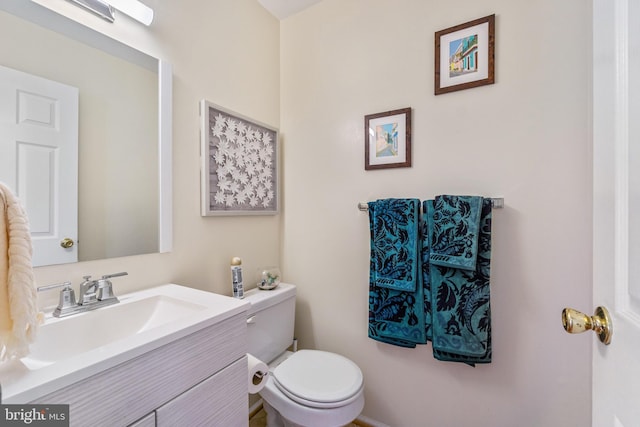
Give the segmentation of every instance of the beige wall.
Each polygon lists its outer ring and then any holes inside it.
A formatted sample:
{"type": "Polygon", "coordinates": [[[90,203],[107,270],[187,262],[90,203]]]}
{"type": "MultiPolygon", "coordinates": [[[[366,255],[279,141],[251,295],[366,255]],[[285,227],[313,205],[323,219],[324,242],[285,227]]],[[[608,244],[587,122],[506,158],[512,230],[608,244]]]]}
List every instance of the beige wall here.
{"type": "Polygon", "coordinates": [[[565,335],[560,322],[560,310],[566,305],[591,309],[591,268],[590,5],[582,0],[554,1],[495,0],[446,2],[431,0],[326,0],[311,9],[284,20],[281,25],[281,123],[285,169],[283,260],[285,278],[299,285],[297,332],[302,348],[314,347],[344,353],[362,367],[366,384],[365,415],[395,427],[444,426],[590,426],[590,337],[565,335]],[[358,202],[388,197],[428,198],[442,193],[504,196],[506,208],[494,211],[492,269],[493,364],[474,368],[433,360],[430,345],[406,350],[367,339],[369,219],[355,207],[358,202]],[[433,96],[434,32],[492,13],[496,14],[496,85],[433,96]],[[363,162],[364,115],[406,107],[413,107],[413,168],[365,172],[363,162]]]}
{"type": "MultiPolygon", "coordinates": [[[[232,256],[243,257],[246,285],[250,288],[257,275],[256,268],[265,265],[278,265],[280,261],[280,216],[204,218],[200,216],[199,100],[206,99],[275,127],[279,126],[279,22],[253,0],[190,0],[187,5],[183,2],[149,0],[144,2],[156,10],[154,24],[148,28],[119,13],[115,25],[87,13],[65,0],[36,0],[42,4],[149,54],[169,61],[173,66],[173,124],[174,248],[171,253],[146,255],[88,262],[35,269],[38,285],[70,280],[77,284],[83,275],[90,274],[95,276],[120,271],[129,271],[129,276],[114,280],[115,291],[121,293],[169,282],[178,283],[227,295],[231,294],[229,262],[232,256]]],[[[41,305],[56,303],[57,294],[39,295],[41,305]]]]}

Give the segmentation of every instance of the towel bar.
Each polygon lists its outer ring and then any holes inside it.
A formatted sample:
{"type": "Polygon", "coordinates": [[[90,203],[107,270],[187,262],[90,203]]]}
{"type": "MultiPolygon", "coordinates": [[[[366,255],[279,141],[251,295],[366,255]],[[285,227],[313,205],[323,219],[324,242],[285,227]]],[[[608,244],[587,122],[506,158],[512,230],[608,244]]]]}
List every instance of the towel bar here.
{"type": "MultiPolygon", "coordinates": [[[[505,208],[504,207],[504,198],[491,198],[492,208],[497,209],[505,208]]],[[[359,210],[364,212],[368,211],[368,204],[365,202],[359,202],[358,204],[358,208],[359,210]]]]}

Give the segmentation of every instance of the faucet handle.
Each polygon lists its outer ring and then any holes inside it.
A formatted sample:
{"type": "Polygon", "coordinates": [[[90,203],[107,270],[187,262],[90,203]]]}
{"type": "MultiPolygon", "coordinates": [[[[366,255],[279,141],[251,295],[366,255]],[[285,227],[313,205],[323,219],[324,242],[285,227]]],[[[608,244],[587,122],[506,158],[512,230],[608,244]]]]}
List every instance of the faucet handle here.
{"type": "Polygon", "coordinates": [[[120,273],[116,273],[105,275],[102,276],[102,279],[108,279],[116,277],[124,276],[128,275],[128,272],[118,272],[120,273]]]}
{"type": "Polygon", "coordinates": [[[59,298],[59,302],[54,312],[54,316],[59,317],[61,314],[77,305],[74,291],[71,286],[71,282],[67,281],[66,282],[42,286],[37,288],[38,292],[49,290],[61,287],[64,288],[60,291],[59,298]]]}
{"type": "Polygon", "coordinates": [[[119,301],[115,295],[114,296],[112,282],[108,279],[112,278],[128,275],[128,272],[119,272],[121,273],[116,273],[105,275],[98,281],[98,294],[97,298],[101,301],[112,299],[119,301]]]}
{"type": "Polygon", "coordinates": [[[65,287],[66,288],[62,290],[68,290],[66,289],[71,288],[71,282],[69,281],[65,281],[65,282],[46,285],[38,287],[37,286],[37,291],[40,292],[49,290],[61,287],[65,287]]]}
{"type": "Polygon", "coordinates": [[[97,299],[100,301],[111,299],[118,301],[117,297],[114,295],[112,283],[106,279],[100,279],[98,282],[98,292],[97,299]]]}

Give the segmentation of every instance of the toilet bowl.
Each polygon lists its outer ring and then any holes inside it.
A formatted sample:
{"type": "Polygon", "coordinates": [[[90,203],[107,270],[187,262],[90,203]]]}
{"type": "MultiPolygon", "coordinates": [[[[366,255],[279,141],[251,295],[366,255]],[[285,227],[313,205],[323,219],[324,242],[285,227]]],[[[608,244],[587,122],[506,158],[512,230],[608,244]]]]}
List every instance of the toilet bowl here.
{"type": "Polygon", "coordinates": [[[268,426],[279,427],[339,427],[348,424],[358,416],[364,407],[363,381],[361,371],[352,361],[337,354],[314,350],[302,350],[288,354],[274,366],[270,368],[270,377],[260,394],[268,417],[268,426]]]}
{"type": "Polygon", "coordinates": [[[249,352],[264,361],[268,361],[270,373],[265,385],[260,393],[267,416],[267,427],[340,427],[350,423],[359,415],[364,406],[363,377],[362,372],[356,364],[347,358],[338,354],[319,350],[302,350],[295,352],[286,351],[293,341],[293,321],[295,317],[295,286],[282,283],[273,291],[250,290],[244,296],[252,305],[247,322],[249,334],[249,352]]]}

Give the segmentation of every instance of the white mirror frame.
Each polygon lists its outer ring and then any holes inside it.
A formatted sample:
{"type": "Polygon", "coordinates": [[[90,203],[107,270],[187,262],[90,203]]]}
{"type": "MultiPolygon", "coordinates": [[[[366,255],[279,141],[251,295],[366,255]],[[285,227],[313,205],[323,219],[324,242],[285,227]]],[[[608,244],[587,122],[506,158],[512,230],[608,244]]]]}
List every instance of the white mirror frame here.
{"type": "Polygon", "coordinates": [[[159,60],[159,146],[159,228],[159,253],[171,252],[172,248],[173,239],[172,230],[172,170],[172,69],[171,64],[163,60],[159,60]]]}

